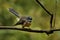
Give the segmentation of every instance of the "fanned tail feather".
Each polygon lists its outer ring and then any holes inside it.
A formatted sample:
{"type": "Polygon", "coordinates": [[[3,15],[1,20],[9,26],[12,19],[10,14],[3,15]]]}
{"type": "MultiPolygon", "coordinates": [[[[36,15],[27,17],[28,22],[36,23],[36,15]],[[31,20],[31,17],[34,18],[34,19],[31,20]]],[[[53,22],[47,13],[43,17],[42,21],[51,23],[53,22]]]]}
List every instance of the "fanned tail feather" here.
{"type": "Polygon", "coordinates": [[[13,8],[9,8],[9,11],[19,18],[20,18],[19,13],[18,15],[18,11],[17,13],[13,8]]]}

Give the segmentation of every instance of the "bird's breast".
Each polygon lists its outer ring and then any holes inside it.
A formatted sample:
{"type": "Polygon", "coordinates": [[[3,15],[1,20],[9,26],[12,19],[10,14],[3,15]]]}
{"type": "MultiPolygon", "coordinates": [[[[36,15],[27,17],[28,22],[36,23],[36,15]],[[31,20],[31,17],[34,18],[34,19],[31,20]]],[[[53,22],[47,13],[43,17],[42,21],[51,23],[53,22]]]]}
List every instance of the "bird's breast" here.
{"type": "Polygon", "coordinates": [[[30,22],[26,22],[25,21],[24,26],[28,27],[32,24],[30,22]]]}

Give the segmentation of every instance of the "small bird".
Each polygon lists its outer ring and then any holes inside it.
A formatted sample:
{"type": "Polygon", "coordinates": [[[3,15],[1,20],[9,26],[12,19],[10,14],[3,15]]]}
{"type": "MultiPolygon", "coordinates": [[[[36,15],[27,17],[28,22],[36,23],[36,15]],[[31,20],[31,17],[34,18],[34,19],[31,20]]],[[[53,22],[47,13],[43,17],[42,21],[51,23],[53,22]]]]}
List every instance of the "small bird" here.
{"type": "Polygon", "coordinates": [[[18,13],[19,12],[16,12],[13,8],[9,8],[9,11],[19,18],[19,21],[14,25],[22,25],[22,28],[29,27],[30,26],[32,21],[32,17],[28,16],[24,16],[20,17],[18,13]]]}
{"type": "Polygon", "coordinates": [[[20,25],[18,24],[22,25],[22,28],[27,27],[29,27],[31,25],[32,19],[32,18],[28,16],[29,17],[21,17],[20,20],[14,25],[20,25]]]}

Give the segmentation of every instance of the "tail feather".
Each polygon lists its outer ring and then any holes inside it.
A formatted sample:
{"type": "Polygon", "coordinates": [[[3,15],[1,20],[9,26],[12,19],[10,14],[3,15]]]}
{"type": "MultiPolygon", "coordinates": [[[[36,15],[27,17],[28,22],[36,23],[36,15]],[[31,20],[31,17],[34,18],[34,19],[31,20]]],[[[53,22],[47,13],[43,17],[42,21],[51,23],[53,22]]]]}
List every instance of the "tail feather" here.
{"type": "Polygon", "coordinates": [[[18,11],[17,13],[13,8],[9,8],[9,11],[19,18],[20,18],[19,13],[18,15],[18,11]]]}

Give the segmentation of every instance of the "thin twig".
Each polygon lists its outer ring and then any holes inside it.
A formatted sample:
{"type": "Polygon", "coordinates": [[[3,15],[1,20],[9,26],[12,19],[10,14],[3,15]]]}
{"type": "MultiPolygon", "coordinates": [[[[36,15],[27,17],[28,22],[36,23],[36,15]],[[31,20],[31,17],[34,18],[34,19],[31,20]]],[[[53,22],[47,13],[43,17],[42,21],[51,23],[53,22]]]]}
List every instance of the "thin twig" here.
{"type": "Polygon", "coordinates": [[[35,1],[47,12],[51,17],[52,14],[41,4],[42,3],[37,0],[35,1]]]}
{"type": "Polygon", "coordinates": [[[53,19],[53,15],[52,13],[50,20],[50,28],[54,28],[52,26],[53,19]]]}

